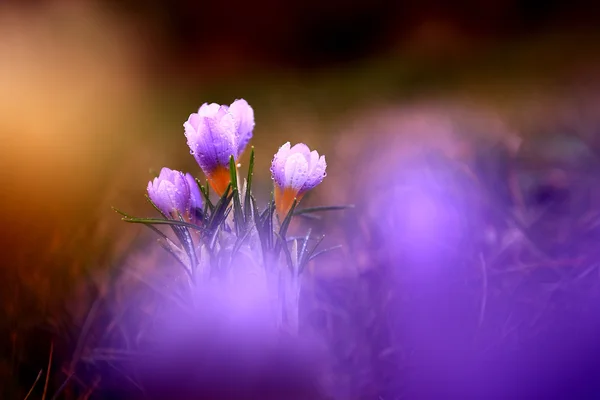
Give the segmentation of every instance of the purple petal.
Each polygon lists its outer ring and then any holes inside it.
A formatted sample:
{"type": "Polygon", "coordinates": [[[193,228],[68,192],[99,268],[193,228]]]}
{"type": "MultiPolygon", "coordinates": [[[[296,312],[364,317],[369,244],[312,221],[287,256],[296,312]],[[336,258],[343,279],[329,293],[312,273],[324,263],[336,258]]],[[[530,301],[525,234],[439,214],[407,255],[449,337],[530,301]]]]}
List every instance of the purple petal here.
{"type": "Polygon", "coordinates": [[[209,103],[204,103],[199,109],[198,114],[202,117],[211,117],[215,116],[218,112],[221,106],[218,104],[214,103],[208,104],[209,103]]]}
{"type": "Polygon", "coordinates": [[[215,117],[208,120],[212,135],[214,148],[220,165],[228,167],[230,156],[236,156],[236,131],[235,120],[231,113],[227,112],[227,107],[221,107],[215,117]]]}
{"type": "MultiPolygon", "coordinates": [[[[214,115],[210,116],[201,117],[198,125],[195,130],[191,121],[192,115],[184,125],[185,132],[191,152],[206,175],[210,175],[219,165],[227,167],[229,164],[229,159],[231,155],[236,156],[235,135],[236,130],[233,116],[227,112],[227,107],[220,107],[214,115]]],[[[201,106],[200,112],[214,111],[213,104],[201,106]]]]}
{"type": "Polygon", "coordinates": [[[279,148],[272,161],[271,168],[272,177],[276,184],[280,187],[285,187],[285,162],[290,151],[290,142],[287,142],[279,148]]]}
{"type": "Polygon", "coordinates": [[[326,168],[327,166],[324,155],[319,158],[318,152],[314,151],[311,154],[311,169],[309,172],[308,177],[304,185],[300,191],[302,193],[312,189],[322,182],[326,174],[326,168]],[[316,154],[316,159],[314,158],[316,154]]]}
{"type": "Polygon", "coordinates": [[[307,161],[307,162],[310,160],[311,156],[311,152],[307,145],[306,145],[302,143],[299,143],[290,148],[290,152],[293,153],[297,153],[302,154],[307,161]]]}
{"type": "Polygon", "coordinates": [[[287,159],[285,163],[284,171],[285,175],[285,182],[284,187],[291,188],[297,191],[301,189],[306,181],[308,176],[308,170],[309,166],[307,161],[305,157],[301,154],[295,153],[297,154],[291,154],[287,159]]]}
{"type": "Polygon", "coordinates": [[[189,117],[187,123],[187,125],[188,123],[193,131],[197,130],[202,118],[200,116],[198,113],[192,113],[189,117]]]}
{"type": "Polygon", "coordinates": [[[203,208],[203,202],[201,193],[198,184],[194,178],[190,173],[186,173],[185,177],[188,183],[190,190],[190,202],[191,200],[190,208],[203,208]]]}
{"type": "Polygon", "coordinates": [[[236,123],[238,145],[237,149],[238,155],[242,153],[244,149],[252,137],[253,131],[255,125],[253,109],[250,106],[244,99],[238,99],[233,102],[229,108],[229,112],[233,115],[236,123]]]}
{"type": "Polygon", "coordinates": [[[164,213],[165,205],[161,203],[161,199],[158,197],[157,192],[155,189],[155,185],[156,183],[156,188],[158,188],[158,178],[154,178],[154,180],[148,182],[147,189],[147,193],[149,197],[156,206],[164,213]]]}

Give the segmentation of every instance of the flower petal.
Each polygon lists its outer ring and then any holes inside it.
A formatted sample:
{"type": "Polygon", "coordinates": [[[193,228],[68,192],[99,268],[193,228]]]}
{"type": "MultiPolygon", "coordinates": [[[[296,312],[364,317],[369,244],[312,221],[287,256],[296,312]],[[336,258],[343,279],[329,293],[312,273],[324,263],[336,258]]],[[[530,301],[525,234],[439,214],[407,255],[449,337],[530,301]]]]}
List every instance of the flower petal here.
{"type": "Polygon", "coordinates": [[[285,162],[284,172],[285,174],[285,183],[284,187],[293,189],[296,191],[300,190],[306,181],[308,177],[308,169],[309,165],[305,157],[301,154],[296,153],[289,156],[285,162]]]}
{"type": "Polygon", "coordinates": [[[190,190],[190,203],[191,201],[190,208],[203,208],[203,203],[202,196],[198,184],[194,178],[190,173],[186,173],[185,177],[188,183],[190,190]]]}
{"type": "Polygon", "coordinates": [[[184,125],[188,146],[190,147],[191,153],[195,158],[202,170],[207,174],[218,166],[218,158],[213,144],[213,139],[208,120],[207,118],[201,118],[196,129],[195,130],[190,122],[186,122],[184,125]]]}
{"type": "MultiPolygon", "coordinates": [[[[230,155],[236,155],[235,122],[232,115],[228,113],[226,107],[220,107],[214,115],[201,117],[195,130],[193,126],[196,117],[191,116],[184,125],[187,141],[193,155],[205,174],[210,176],[215,169],[219,166],[228,166],[230,155]]],[[[213,104],[201,107],[200,112],[206,113],[213,104]]]]}
{"type": "Polygon", "coordinates": [[[303,143],[299,143],[295,145],[290,149],[290,153],[295,153],[302,154],[308,163],[311,157],[311,152],[307,145],[303,143]]]}
{"type": "Polygon", "coordinates": [[[235,157],[237,156],[236,139],[236,131],[235,120],[232,114],[228,112],[226,107],[221,107],[217,113],[213,118],[208,119],[212,138],[212,142],[220,166],[229,167],[229,160],[232,155],[235,157]]]}
{"type": "Polygon", "coordinates": [[[238,99],[233,102],[229,108],[229,112],[233,115],[236,123],[236,127],[238,144],[237,150],[238,154],[236,156],[240,155],[252,137],[253,131],[255,125],[253,109],[250,106],[244,99],[238,99]]]}
{"type": "Polygon", "coordinates": [[[193,130],[197,130],[199,125],[202,118],[201,117],[198,113],[192,113],[189,117],[187,122],[193,130]]]}
{"type": "Polygon", "coordinates": [[[199,109],[198,114],[202,117],[211,117],[215,116],[218,112],[221,106],[218,104],[214,103],[208,104],[209,103],[204,103],[199,109]]]}
{"type": "MultiPolygon", "coordinates": [[[[317,159],[315,164],[310,166],[312,169],[309,173],[306,181],[300,191],[301,194],[307,191],[312,189],[322,182],[326,174],[326,169],[327,165],[326,163],[325,156],[321,156],[321,157],[317,159]]],[[[315,153],[318,158],[318,156],[315,150],[311,155],[315,153]]],[[[310,162],[313,162],[312,158],[310,162]]]]}
{"type": "Polygon", "coordinates": [[[287,142],[279,148],[272,161],[271,165],[271,169],[272,177],[277,185],[280,187],[285,187],[285,163],[288,155],[290,151],[290,142],[287,142]]]}

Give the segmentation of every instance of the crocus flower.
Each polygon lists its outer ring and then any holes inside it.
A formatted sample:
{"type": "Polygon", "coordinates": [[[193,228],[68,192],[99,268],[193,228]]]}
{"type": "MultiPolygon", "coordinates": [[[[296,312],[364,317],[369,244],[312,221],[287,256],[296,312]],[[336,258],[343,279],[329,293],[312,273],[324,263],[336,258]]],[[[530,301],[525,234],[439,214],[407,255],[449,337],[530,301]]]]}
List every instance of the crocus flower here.
{"type": "Polygon", "coordinates": [[[184,124],[185,134],[192,154],[207,177],[210,184],[217,194],[222,195],[230,182],[229,163],[231,155],[237,161],[252,136],[254,125],[254,115],[253,110],[244,99],[234,101],[230,106],[214,104],[203,104],[197,113],[192,113],[184,124]]]}
{"type": "Polygon", "coordinates": [[[198,185],[194,182],[193,186],[190,185],[190,179],[193,181],[191,174],[184,175],[182,172],[170,169],[165,167],[161,169],[159,176],[148,183],[147,191],[150,198],[154,203],[164,214],[172,217],[178,219],[180,215],[188,221],[192,220],[193,216],[192,212],[193,208],[202,206],[198,185]]]}
{"type": "Polygon", "coordinates": [[[305,144],[301,143],[291,147],[289,141],[278,149],[278,151],[275,155],[271,167],[272,177],[275,183],[275,200],[277,212],[281,220],[285,217],[293,205],[294,198],[299,202],[306,192],[320,184],[326,175],[326,165],[325,156],[320,156],[316,150],[312,151],[305,144]]]}

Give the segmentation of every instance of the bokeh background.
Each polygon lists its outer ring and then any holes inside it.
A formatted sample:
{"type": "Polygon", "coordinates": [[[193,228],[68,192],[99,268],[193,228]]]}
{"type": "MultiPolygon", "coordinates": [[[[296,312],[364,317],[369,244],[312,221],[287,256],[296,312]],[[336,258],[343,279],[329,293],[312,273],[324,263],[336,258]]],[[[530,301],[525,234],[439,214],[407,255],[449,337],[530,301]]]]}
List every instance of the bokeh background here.
{"type": "MultiPolygon", "coordinates": [[[[182,124],[204,102],[228,103],[244,97],[255,109],[256,187],[267,198],[270,185],[269,162],[279,146],[286,141],[306,143],[327,156],[329,167],[327,180],[306,200],[306,204],[348,204],[362,201],[356,197],[375,189],[361,185],[395,174],[391,162],[427,145],[457,159],[480,153],[490,143],[519,143],[523,137],[531,141],[534,149],[545,149],[548,136],[576,128],[593,142],[599,132],[600,46],[599,8],[591,2],[502,0],[488,1],[344,1],[340,0],[288,2],[275,0],[214,2],[200,1],[3,0],[0,4],[0,193],[2,305],[0,378],[19,384],[16,365],[27,358],[31,331],[68,308],[72,314],[85,314],[85,301],[72,302],[87,295],[83,281],[98,278],[120,263],[134,245],[144,238],[139,227],[123,224],[109,206],[115,206],[141,216],[153,212],[143,198],[147,180],[164,165],[201,175],[186,146],[182,124]]],[[[373,267],[368,259],[352,266],[331,259],[316,271],[324,280],[358,275],[373,267]]],[[[545,158],[569,157],[569,141],[558,143],[559,152],[545,158]]],[[[43,341],[38,351],[46,357],[48,343],[43,341]]]]}

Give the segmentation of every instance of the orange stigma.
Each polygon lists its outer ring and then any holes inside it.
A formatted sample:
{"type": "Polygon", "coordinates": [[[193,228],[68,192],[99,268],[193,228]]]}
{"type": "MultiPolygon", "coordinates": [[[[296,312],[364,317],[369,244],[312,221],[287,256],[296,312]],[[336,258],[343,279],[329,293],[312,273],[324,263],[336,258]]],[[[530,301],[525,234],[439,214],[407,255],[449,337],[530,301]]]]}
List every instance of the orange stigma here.
{"type": "Polygon", "coordinates": [[[211,174],[208,178],[210,184],[214,191],[220,196],[222,196],[230,182],[230,172],[226,167],[222,166],[218,166],[211,174]]]}
{"type": "Polygon", "coordinates": [[[304,194],[298,194],[296,190],[289,188],[281,189],[279,186],[275,185],[275,202],[277,213],[279,217],[280,221],[284,222],[283,221],[289,212],[292,206],[295,198],[299,203],[304,194]]]}

